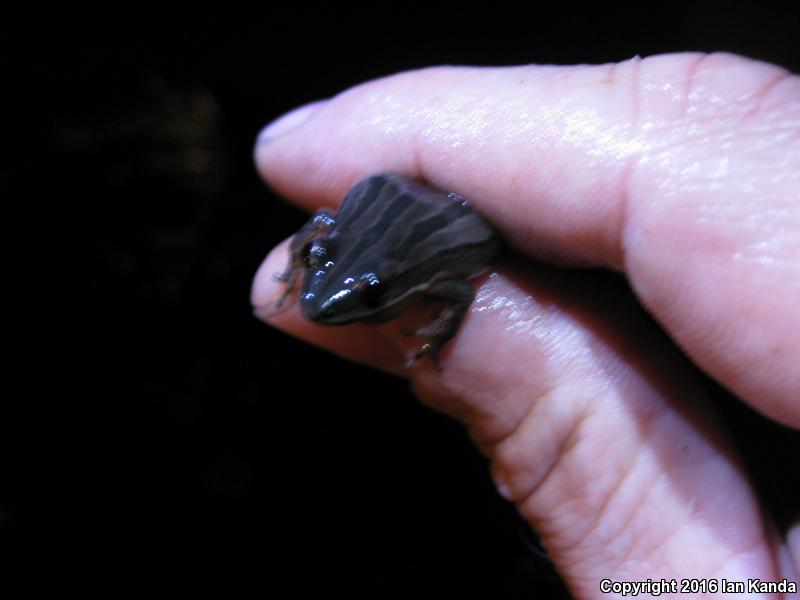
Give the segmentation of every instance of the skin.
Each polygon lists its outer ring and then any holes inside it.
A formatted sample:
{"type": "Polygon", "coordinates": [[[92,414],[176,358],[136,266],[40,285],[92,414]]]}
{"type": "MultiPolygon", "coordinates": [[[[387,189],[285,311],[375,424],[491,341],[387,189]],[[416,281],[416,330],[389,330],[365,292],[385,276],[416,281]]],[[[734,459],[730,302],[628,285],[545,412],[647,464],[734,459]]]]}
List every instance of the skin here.
{"type": "Polygon", "coordinates": [[[498,489],[537,530],[551,558],[576,598],[601,598],[600,579],[629,580],[700,577],[799,581],[800,539],[797,526],[779,532],[757,498],[748,477],[706,401],[697,369],[705,371],[765,416],[793,428],[800,427],[800,101],[800,80],[779,67],[732,55],[682,53],[597,66],[486,68],[430,68],[369,82],[284,116],[263,131],[255,152],[260,173],[278,192],[310,210],[336,203],[357,179],[380,170],[406,173],[468,197],[522,257],[499,262],[492,274],[477,281],[479,293],[458,335],[441,354],[441,374],[423,361],[407,372],[401,366],[416,342],[401,335],[397,322],[379,327],[324,328],[305,321],[296,308],[277,314],[269,308],[281,289],[270,277],[286,263],[286,242],[269,254],[254,280],[252,302],[271,325],[346,357],[408,377],[421,400],[460,419],[490,463],[498,489]],[[598,266],[624,274],[634,294],[612,279],[573,268],[598,266]],[[642,315],[645,311],[665,329],[666,335],[642,315]]]}

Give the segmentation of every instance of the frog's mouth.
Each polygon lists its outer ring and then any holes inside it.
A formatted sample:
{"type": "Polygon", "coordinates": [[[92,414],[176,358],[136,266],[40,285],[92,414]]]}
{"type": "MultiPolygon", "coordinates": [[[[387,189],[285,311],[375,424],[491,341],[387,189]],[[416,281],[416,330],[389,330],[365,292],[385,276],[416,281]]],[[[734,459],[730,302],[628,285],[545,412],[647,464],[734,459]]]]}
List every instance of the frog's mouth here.
{"type": "Polygon", "coordinates": [[[315,320],[330,324],[338,324],[349,320],[353,320],[353,314],[358,313],[357,306],[353,299],[355,295],[351,289],[344,289],[337,292],[322,302],[319,306],[315,320]]]}
{"type": "Polygon", "coordinates": [[[352,290],[347,289],[339,291],[327,299],[322,300],[312,292],[305,293],[301,299],[301,308],[306,317],[317,323],[333,325],[345,324],[363,319],[363,310],[352,290]]]}

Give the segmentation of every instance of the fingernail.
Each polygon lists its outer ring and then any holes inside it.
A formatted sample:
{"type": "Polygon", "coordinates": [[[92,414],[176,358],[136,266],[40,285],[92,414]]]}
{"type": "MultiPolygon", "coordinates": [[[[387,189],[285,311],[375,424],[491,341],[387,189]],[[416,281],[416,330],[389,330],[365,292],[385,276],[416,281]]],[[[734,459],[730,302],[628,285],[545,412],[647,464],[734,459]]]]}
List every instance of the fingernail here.
{"type": "Polygon", "coordinates": [[[285,114],[268,124],[260,133],[258,137],[258,144],[268,143],[285,134],[297,128],[308,120],[328,100],[320,100],[303,105],[285,114]]]}
{"type": "Polygon", "coordinates": [[[494,483],[497,491],[501,497],[508,501],[513,501],[511,490],[504,476],[498,473],[493,474],[494,483]]]}

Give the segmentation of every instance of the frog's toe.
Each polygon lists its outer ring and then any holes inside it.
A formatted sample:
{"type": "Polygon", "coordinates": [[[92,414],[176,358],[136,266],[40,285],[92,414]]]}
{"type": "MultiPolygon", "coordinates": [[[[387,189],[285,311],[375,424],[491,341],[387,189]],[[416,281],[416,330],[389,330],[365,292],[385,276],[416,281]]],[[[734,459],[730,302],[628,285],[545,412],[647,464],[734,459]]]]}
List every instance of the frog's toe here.
{"type": "Polygon", "coordinates": [[[440,324],[437,322],[433,322],[429,324],[416,330],[413,335],[417,337],[432,339],[438,338],[440,336],[441,332],[440,324]]]}
{"type": "Polygon", "coordinates": [[[276,300],[269,305],[270,309],[274,313],[280,312],[286,308],[289,308],[284,306],[287,300],[290,296],[292,292],[292,288],[286,288],[280,295],[276,300]]]}
{"type": "Polygon", "coordinates": [[[439,362],[438,357],[439,346],[429,343],[424,343],[405,364],[405,368],[411,368],[421,359],[426,356],[430,357],[431,361],[438,372],[442,372],[442,368],[439,362]]]}

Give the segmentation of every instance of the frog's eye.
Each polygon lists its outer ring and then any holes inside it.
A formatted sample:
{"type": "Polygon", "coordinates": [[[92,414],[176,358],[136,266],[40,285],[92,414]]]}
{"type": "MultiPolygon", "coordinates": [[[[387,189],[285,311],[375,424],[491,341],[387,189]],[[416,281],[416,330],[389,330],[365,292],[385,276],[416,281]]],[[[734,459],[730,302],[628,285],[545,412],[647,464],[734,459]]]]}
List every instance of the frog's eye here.
{"type": "Polygon", "coordinates": [[[362,278],[358,285],[358,289],[359,297],[365,306],[371,308],[376,308],[381,304],[386,287],[375,274],[370,273],[362,278]]]}
{"type": "Polygon", "coordinates": [[[327,255],[327,250],[317,239],[306,244],[300,253],[301,259],[306,266],[310,268],[315,268],[323,264],[327,255]]]}

